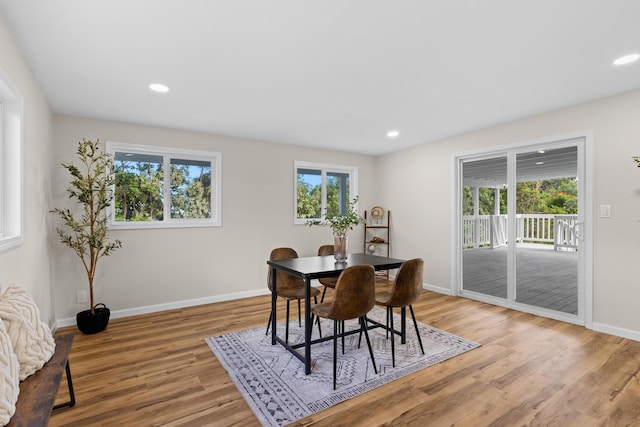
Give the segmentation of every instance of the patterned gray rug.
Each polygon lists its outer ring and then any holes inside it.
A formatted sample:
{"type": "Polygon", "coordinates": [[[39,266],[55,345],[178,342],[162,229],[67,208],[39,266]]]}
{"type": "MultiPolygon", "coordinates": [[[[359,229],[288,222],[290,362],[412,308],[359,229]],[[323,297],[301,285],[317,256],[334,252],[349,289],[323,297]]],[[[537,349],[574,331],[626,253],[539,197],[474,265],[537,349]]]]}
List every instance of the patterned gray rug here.
{"type": "MultiPolygon", "coordinates": [[[[382,385],[480,346],[475,343],[424,324],[418,323],[425,352],[421,353],[409,312],[407,311],[407,343],[401,346],[399,337],[396,337],[396,367],[392,368],[391,353],[391,340],[386,339],[384,329],[378,328],[369,331],[378,370],[378,375],[374,371],[364,337],[358,349],[358,333],[345,338],[345,354],[341,353],[340,340],[338,350],[337,390],[333,391],[333,340],[312,345],[312,373],[305,376],[303,363],[288,352],[279,344],[271,345],[271,336],[265,336],[266,325],[205,339],[209,346],[228,373],[257,417],[264,426],[282,426],[382,385]]],[[[290,321],[289,343],[303,342],[303,328],[299,328],[295,314],[290,321]]],[[[384,323],[385,311],[377,307],[369,313],[368,318],[384,323]]],[[[322,328],[323,336],[333,334],[333,322],[323,319],[322,328]]],[[[358,328],[357,321],[346,322],[346,332],[358,328]]],[[[284,337],[284,321],[278,324],[278,335],[284,337]]],[[[394,326],[399,329],[400,317],[397,313],[394,318],[394,326]]],[[[318,330],[314,324],[313,338],[318,338],[318,330]]]]}

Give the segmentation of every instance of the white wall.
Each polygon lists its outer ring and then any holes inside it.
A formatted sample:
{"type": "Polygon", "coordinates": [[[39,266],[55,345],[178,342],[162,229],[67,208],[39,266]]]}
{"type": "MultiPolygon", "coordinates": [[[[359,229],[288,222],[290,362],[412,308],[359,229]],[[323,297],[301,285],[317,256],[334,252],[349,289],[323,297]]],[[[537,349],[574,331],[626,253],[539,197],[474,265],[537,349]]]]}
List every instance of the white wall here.
{"type": "Polygon", "coordinates": [[[24,104],[23,139],[23,230],[24,242],[19,246],[0,253],[0,283],[5,286],[14,283],[29,291],[41,311],[42,320],[52,323],[55,316],[52,300],[49,245],[48,235],[50,218],[48,213],[50,194],[50,170],[52,116],[41,91],[2,19],[0,17],[0,69],[22,95],[24,104]]]}
{"type": "Polygon", "coordinates": [[[393,210],[395,255],[402,258],[421,256],[425,259],[425,282],[448,292],[452,292],[451,274],[451,229],[455,214],[452,210],[453,154],[484,147],[491,147],[588,130],[593,132],[594,195],[594,254],[592,262],[594,278],[594,328],[628,336],[640,336],[640,281],[635,267],[640,251],[640,171],[631,160],[631,156],[640,154],[640,91],[634,91],[604,99],[511,122],[506,124],[424,145],[380,157],[376,162],[378,185],[382,205],[393,210]],[[599,218],[598,209],[601,204],[612,205],[612,218],[599,218]]]}
{"type": "MultiPolygon", "coordinates": [[[[77,141],[83,138],[106,140],[128,143],[217,151],[222,152],[222,227],[212,228],[135,230],[115,230],[112,235],[123,240],[123,248],[100,262],[96,278],[96,301],[105,303],[113,310],[126,310],[155,305],[165,305],[188,300],[200,300],[239,294],[266,293],[267,259],[271,249],[280,246],[294,247],[301,256],[315,255],[320,244],[332,243],[330,228],[293,225],[294,160],[355,166],[359,167],[360,212],[377,204],[372,187],[375,159],[369,156],[300,147],[159,128],[57,115],[54,119],[53,182],[53,206],[70,206],[65,191],[68,180],[67,172],[57,165],[64,161],[74,161],[77,141]]],[[[76,305],[76,291],[88,287],[80,262],[68,248],[56,242],[54,246],[54,279],[56,286],[57,319],[72,318],[76,312],[87,308],[88,304],[76,305]]],[[[349,234],[351,251],[362,252],[362,227],[349,234]]]]}

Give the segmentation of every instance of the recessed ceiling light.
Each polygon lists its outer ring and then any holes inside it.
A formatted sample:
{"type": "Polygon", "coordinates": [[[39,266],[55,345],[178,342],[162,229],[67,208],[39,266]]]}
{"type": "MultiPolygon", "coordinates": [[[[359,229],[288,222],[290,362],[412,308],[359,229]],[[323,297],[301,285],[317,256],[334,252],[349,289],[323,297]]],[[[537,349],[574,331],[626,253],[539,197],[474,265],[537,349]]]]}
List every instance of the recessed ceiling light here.
{"type": "Polygon", "coordinates": [[[546,153],[546,150],[538,150],[537,153],[542,154],[546,153]]]}
{"type": "Polygon", "coordinates": [[[390,138],[395,138],[399,136],[399,131],[395,130],[390,130],[392,131],[387,132],[387,136],[390,138]]]}
{"type": "Polygon", "coordinates": [[[149,89],[155,92],[161,93],[165,93],[169,91],[169,87],[166,85],[159,83],[153,83],[148,85],[149,89]]]}
{"type": "Polygon", "coordinates": [[[545,163],[542,161],[537,162],[535,164],[537,165],[541,165],[545,163]]]}
{"type": "Polygon", "coordinates": [[[618,66],[625,65],[636,61],[640,58],[640,54],[635,53],[637,54],[631,54],[617,58],[613,63],[613,65],[618,66]]]}

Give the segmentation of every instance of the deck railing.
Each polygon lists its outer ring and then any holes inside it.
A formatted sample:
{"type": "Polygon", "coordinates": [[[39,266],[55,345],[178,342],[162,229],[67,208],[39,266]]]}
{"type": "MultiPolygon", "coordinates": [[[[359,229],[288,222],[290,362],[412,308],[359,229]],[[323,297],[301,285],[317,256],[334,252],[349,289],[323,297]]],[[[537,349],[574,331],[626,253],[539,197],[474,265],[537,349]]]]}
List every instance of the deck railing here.
{"type": "MultiPolygon", "coordinates": [[[[578,246],[578,239],[575,231],[577,215],[527,214],[516,214],[516,240],[520,243],[552,244],[555,250],[565,249],[570,250],[576,250],[578,246]]],[[[508,232],[506,215],[484,215],[472,216],[463,216],[463,248],[498,247],[506,244],[508,232]]]]}

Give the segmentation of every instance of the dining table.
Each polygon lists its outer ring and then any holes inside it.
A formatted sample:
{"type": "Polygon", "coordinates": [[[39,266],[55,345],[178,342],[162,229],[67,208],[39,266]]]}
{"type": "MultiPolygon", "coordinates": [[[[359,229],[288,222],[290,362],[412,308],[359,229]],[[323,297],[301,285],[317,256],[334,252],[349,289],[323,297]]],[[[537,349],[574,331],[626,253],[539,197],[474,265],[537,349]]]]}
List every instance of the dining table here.
{"type": "Polygon", "coordinates": [[[350,253],[345,261],[336,261],[333,255],[321,256],[300,257],[284,260],[268,260],[267,264],[272,267],[272,325],[272,345],[280,344],[304,363],[305,374],[311,374],[311,345],[317,342],[321,342],[331,338],[322,338],[312,341],[311,300],[311,282],[316,279],[339,276],[342,271],[349,267],[357,265],[372,265],[376,271],[390,270],[400,268],[404,261],[400,259],[361,253],[350,253]],[[304,279],[305,285],[305,296],[304,305],[305,309],[304,322],[304,340],[300,343],[290,344],[277,335],[276,309],[277,295],[277,269],[304,279]],[[299,352],[304,349],[303,354],[299,352]]]}

